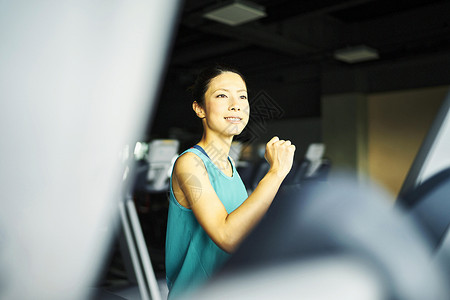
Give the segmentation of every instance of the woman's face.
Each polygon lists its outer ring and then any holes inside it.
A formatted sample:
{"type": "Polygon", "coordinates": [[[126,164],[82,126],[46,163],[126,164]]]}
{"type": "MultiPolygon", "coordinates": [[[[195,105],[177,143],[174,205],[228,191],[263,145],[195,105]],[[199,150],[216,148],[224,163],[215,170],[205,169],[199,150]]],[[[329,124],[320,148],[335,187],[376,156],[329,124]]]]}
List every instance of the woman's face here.
{"type": "Polygon", "coordinates": [[[248,99],[246,85],[240,75],[232,72],[225,72],[212,79],[205,94],[204,106],[202,109],[205,130],[212,130],[221,135],[227,136],[240,134],[247,124],[249,119],[249,113],[250,111],[248,99]]]}

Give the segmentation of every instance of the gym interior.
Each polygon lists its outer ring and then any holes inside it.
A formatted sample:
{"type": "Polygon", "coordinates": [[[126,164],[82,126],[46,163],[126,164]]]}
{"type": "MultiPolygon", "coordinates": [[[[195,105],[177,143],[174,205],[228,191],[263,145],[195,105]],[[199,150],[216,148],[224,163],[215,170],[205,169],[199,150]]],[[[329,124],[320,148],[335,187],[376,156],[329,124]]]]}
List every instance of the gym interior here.
{"type": "Polygon", "coordinates": [[[267,0],[240,1],[186,0],[113,2],[69,1],[63,3],[7,1],[0,4],[1,67],[1,155],[0,182],[3,192],[0,211],[0,299],[168,299],[165,268],[165,243],[171,170],[178,155],[199,141],[203,130],[191,107],[192,101],[188,90],[200,69],[215,63],[233,64],[246,76],[251,110],[249,125],[233,142],[230,153],[249,195],[268,170],[263,147],[275,134],[296,144],[295,162],[268,212],[219,273],[203,287],[182,299],[399,299],[450,299],[450,31],[449,0],[387,2],[378,0],[317,1],[267,0]]]}

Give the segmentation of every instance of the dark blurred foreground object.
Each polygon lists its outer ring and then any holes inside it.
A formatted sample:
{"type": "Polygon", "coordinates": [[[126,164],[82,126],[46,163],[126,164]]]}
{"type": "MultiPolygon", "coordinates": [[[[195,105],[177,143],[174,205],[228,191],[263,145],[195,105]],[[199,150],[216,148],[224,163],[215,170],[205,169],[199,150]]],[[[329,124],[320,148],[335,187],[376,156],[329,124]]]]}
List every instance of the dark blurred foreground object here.
{"type": "Polygon", "coordinates": [[[307,185],[283,186],[267,215],[243,243],[219,275],[195,295],[190,295],[187,299],[271,299],[275,297],[282,299],[338,299],[379,300],[383,299],[412,300],[440,300],[449,298],[448,277],[445,271],[450,267],[445,255],[437,261],[433,256],[433,248],[430,244],[425,232],[415,220],[393,206],[391,197],[379,189],[359,184],[346,176],[326,182],[312,182],[307,185]]]}

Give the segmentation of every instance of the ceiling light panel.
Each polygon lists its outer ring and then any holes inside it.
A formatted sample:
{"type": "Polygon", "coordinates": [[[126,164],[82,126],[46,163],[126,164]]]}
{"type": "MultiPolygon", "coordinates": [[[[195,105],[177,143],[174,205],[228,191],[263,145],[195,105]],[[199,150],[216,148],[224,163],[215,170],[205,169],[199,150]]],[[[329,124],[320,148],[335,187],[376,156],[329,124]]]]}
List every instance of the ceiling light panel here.
{"type": "Polygon", "coordinates": [[[235,26],[255,20],[266,16],[266,14],[263,7],[247,1],[234,1],[232,2],[228,2],[228,4],[223,4],[219,7],[214,8],[210,10],[203,15],[205,18],[229,25],[231,26],[235,26]]]}
{"type": "Polygon", "coordinates": [[[359,46],[350,47],[338,50],[334,52],[334,58],[341,61],[349,63],[354,63],[372,60],[378,59],[379,55],[377,50],[364,45],[359,46]]]}

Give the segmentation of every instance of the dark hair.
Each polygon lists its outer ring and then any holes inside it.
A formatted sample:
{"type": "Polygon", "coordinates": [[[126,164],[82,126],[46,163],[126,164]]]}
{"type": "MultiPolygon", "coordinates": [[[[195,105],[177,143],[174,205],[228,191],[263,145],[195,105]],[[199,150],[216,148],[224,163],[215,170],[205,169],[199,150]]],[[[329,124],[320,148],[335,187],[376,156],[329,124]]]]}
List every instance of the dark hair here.
{"type": "Polygon", "coordinates": [[[205,94],[212,79],[225,72],[230,72],[238,74],[242,79],[245,83],[245,78],[239,71],[234,68],[230,66],[216,64],[216,65],[203,69],[199,74],[196,79],[193,85],[189,89],[192,91],[193,101],[197,101],[200,106],[204,106],[205,94]]]}

